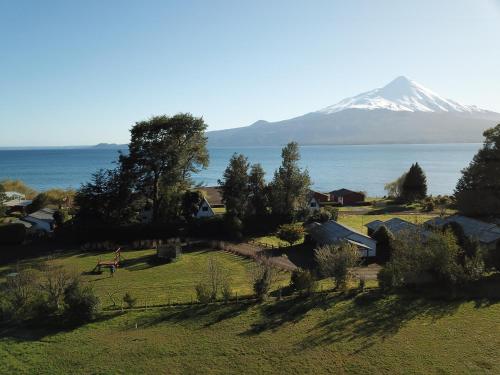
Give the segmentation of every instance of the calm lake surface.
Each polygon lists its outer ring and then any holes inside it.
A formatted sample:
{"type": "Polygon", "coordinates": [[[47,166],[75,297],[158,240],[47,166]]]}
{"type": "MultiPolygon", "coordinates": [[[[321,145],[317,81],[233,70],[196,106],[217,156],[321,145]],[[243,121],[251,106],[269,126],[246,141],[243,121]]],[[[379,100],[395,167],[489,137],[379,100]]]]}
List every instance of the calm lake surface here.
{"type": "MultiPolygon", "coordinates": [[[[313,181],[314,188],[320,191],[329,191],[343,187],[367,192],[370,196],[384,196],[384,184],[397,178],[416,161],[422,166],[427,175],[429,194],[452,194],[461,170],[468,165],[481,145],[475,144],[396,145],[359,145],[301,146],[301,166],[308,168],[313,181]]],[[[37,190],[45,190],[53,187],[68,188],[77,188],[83,183],[89,180],[92,174],[99,169],[112,167],[118,155],[117,149],[100,149],[94,148],[78,149],[46,149],[0,150],[0,179],[20,179],[37,190]]],[[[267,173],[267,178],[271,179],[274,171],[281,163],[281,147],[240,147],[238,148],[210,148],[210,167],[193,177],[195,181],[207,185],[215,185],[225,169],[232,154],[236,152],[245,154],[251,163],[261,163],[267,173]]]]}

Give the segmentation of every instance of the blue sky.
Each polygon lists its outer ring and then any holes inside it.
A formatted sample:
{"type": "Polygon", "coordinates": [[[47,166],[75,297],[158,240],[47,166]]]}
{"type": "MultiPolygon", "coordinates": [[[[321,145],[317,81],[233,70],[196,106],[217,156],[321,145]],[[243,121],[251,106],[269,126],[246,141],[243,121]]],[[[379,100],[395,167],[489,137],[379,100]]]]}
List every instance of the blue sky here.
{"type": "Polygon", "coordinates": [[[82,145],[103,142],[127,143],[130,128],[134,122],[159,114],[190,112],[205,119],[211,130],[249,125],[259,119],[274,121],[293,117],[333,104],[346,97],[384,85],[397,76],[406,75],[446,97],[500,112],[500,0],[424,1],[246,1],[46,1],[0,0],[0,146],[82,145]]]}

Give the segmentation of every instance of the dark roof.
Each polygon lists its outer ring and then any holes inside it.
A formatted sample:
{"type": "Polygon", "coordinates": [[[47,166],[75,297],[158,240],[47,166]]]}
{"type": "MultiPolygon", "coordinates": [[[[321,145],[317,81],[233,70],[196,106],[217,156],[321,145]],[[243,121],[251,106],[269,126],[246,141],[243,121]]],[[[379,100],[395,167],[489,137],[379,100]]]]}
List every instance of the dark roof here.
{"type": "Polygon", "coordinates": [[[29,219],[35,219],[44,221],[53,222],[54,220],[53,216],[56,210],[48,208],[44,208],[34,212],[27,216],[22,219],[29,222],[29,219]]]}
{"type": "Polygon", "coordinates": [[[4,203],[5,206],[8,207],[26,207],[32,204],[32,200],[25,200],[13,199],[4,203]]]}
{"type": "Polygon", "coordinates": [[[360,194],[365,195],[361,192],[358,192],[343,188],[342,189],[331,191],[330,194],[332,194],[336,196],[344,196],[346,195],[355,193],[356,194],[360,194]]]}
{"type": "Polygon", "coordinates": [[[376,242],[372,238],[349,227],[332,220],[331,220],[321,224],[314,222],[307,227],[307,231],[315,241],[321,244],[331,243],[340,240],[344,240],[356,242],[366,241],[365,246],[371,247],[375,247],[376,242]],[[367,245],[371,243],[371,246],[367,245]]]}
{"type": "Polygon", "coordinates": [[[500,227],[494,224],[485,222],[460,215],[454,215],[444,218],[435,218],[427,221],[423,224],[440,227],[451,222],[455,222],[461,226],[466,236],[474,238],[485,244],[493,243],[500,240],[500,227]]]}
{"type": "Polygon", "coordinates": [[[379,220],[376,220],[364,225],[368,228],[374,231],[378,230],[383,224],[391,233],[395,234],[401,231],[408,230],[415,230],[419,227],[415,224],[402,219],[394,217],[384,222],[379,220]]]}
{"type": "Polygon", "coordinates": [[[211,206],[223,206],[224,204],[222,198],[222,192],[220,187],[216,186],[212,187],[201,187],[197,189],[203,194],[203,195],[207,201],[211,206]]]}
{"type": "Polygon", "coordinates": [[[312,190],[309,190],[308,195],[309,199],[311,199],[313,197],[318,196],[324,198],[325,200],[329,200],[330,198],[329,194],[328,193],[324,193],[312,190]]]}

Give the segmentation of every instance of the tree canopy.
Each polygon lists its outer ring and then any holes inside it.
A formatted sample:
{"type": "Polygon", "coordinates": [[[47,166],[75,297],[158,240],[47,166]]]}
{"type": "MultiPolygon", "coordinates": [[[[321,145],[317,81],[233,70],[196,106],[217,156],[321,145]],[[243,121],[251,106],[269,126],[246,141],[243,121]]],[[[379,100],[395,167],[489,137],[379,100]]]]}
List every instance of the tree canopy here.
{"type": "Polygon", "coordinates": [[[248,205],[249,187],[249,178],[248,174],[249,164],[248,159],[244,155],[235,153],[231,158],[229,164],[223,174],[223,179],[218,181],[221,187],[223,200],[225,204],[227,215],[231,215],[237,217],[241,220],[245,217],[248,205]]]}
{"type": "Polygon", "coordinates": [[[404,179],[402,186],[402,197],[405,201],[410,202],[423,199],[427,196],[427,184],[426,177],[424,172],[418,163],[416,163],[411,166],[404,179]]]}
{"type": "Polygon", "coordinates": [[[288,219],[292,219],[294,215],[295,210],[306,205],[306,200],[307,194],[310,188],[311,182],[308,171],[300,168],[297,162],[300,160],[299,145],[295,142],[291,142],[284,147],[282,151],[282,164],[275,173],[273,180],[270,185],[270,195],[273,214],[288,219]]]}
{"type": "Polygon", "coordinates": [[[121,158],[121,163],[133,171],[137,188],[148,198],[152,200],[153,220],[157,222],[160,218],[160,209],[163,202],[169,200],[168,194],[173,192],[180,202],[181,196],[176,193],[189,187],[191,183],[190,175],[207,167],[209,158],[206,146],[207,140],[205,135],[206,125],[202,118],[197,118],[189,114],[179,114],[172,117],[164,116],[155,116],[146,121],[137,122],[131,130],[131,140],[129,146],[129,155],[121,158]]]}
{"type": "Polygon", "coordinates": [[[489,216],[500,217],[500,124],[495,127],[487,130],[482,134],[485,138],[483,146],[477,153],[468,167],[462,171],[462,176],[458,182],[455,191],[455,197],[459,211],[467,215],[476,216],[489,216]]]}

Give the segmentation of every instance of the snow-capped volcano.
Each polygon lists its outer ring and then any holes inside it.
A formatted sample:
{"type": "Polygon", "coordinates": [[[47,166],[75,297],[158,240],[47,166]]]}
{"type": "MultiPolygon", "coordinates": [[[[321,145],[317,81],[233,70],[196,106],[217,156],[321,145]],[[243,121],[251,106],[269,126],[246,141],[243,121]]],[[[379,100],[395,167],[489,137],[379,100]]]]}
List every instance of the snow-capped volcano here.
{"type": "Polygon", "coordinates": [[[259,121],[244,127],[208,132],[210,146],[231,146],[282,145],[290,141],[297,141],[302,144],[365,144],[388,143],[437,143],[482,142],[483,131],[500,123],[500,114],[469,105],[463,105],[457,102],[443,97],[415,82],[404,77],[399,77],[385,86],[341,101],[334,105],[290,119],[275,122],[259,121]]]}
{"type": "Polygon", "coordinates": [[[341,101],[338,103],[320,110],[317,112],[328,114],[339,112],[346,109],[364,109],[368,110],[383,109],[394,111],[423,112],[460,112],[464,113],[479,112],[487,112],[475,106],[463,105],[455,101],[444,98],[418,83],[403,76],[400,76],[382,88],[378,88],[341,101]]]}

